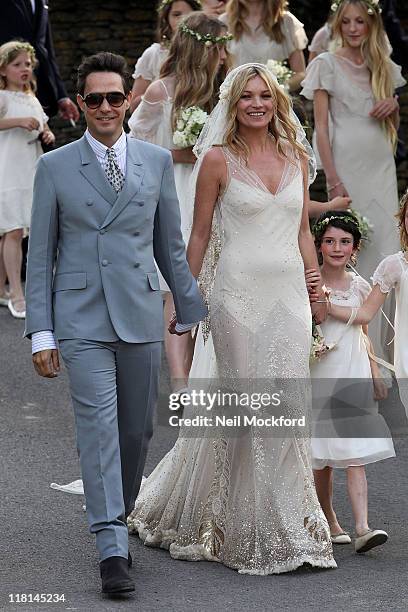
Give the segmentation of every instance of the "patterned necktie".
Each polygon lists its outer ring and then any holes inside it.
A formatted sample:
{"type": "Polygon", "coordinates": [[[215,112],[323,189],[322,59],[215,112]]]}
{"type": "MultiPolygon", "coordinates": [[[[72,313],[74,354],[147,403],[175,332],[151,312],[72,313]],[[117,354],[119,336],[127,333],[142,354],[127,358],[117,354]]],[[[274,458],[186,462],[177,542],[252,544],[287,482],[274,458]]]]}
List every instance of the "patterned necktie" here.
{"type": "Polygon", "coordinates": [[[119,193],[122,189],[125,181],[125,177],[118,164],[115,151],[113,148],[107,148],[107,160],[104,167],[106,175],[109,181],[116,193],[119,193]]]}

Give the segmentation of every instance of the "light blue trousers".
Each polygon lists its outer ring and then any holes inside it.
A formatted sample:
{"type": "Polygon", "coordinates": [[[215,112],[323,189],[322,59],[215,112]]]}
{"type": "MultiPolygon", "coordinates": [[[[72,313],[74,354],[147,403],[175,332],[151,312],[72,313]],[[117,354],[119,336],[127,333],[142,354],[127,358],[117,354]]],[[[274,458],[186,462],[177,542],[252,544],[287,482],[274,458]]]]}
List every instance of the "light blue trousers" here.
{"type": "Polygon", "coordinates": [[[128,537],[126,518],[133,509],[136,497],[139,490],[149,442],[153,432],[153,417],[158,395],[158,384],[161,360],[161,342],[130,344],[120,340],[113,342],[102,342],[78,339],[59,341],[60,351],[68,372],[75,416],[78,449],[86,499],[87,515],[91,533],[96,533],[96,542],[101,561],[111,556],[128,557],[128,537]]]}

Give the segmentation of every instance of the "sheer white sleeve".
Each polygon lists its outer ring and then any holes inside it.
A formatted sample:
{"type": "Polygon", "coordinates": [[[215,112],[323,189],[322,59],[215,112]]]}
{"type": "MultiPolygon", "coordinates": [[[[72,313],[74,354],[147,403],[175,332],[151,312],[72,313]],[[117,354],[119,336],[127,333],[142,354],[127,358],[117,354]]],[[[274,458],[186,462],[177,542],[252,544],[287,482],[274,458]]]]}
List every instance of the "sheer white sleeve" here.
{"type": "Polygon", "coordinates": [[[133,76],[134,80],[140,77],[148,81],[155,81],[159,76],[161,66],[168,53],[168,50],[161,47],[160,43],[154,43],[149,47],[147,48],[136,62],[133,76]]]}
{"type": "Polygon", "coordinates": [[[401,258],[401,253],[396,253],[385,258],[378,266],[373,275],[372,280],[374,286],[378,284],[382,293],[389,293],[400,281],[403,270],[401,258]]]}

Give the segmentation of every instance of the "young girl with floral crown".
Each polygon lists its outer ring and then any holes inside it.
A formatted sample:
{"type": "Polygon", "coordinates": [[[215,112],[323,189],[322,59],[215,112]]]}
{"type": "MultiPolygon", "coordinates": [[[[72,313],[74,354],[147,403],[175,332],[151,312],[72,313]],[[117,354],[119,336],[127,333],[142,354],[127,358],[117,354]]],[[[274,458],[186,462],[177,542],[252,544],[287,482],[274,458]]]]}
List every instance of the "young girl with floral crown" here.
{"type": "MultiPolygon", "coordinates": [[[[192,225],[193,201],[189,194],[189,181],[196,159],[190,146],[175,146],[173,137],[183,109],[198,107],[209,114],[217,102],[219,86],[228,72],[229,61],[225,46],[229,38],[224,24],[214,17],[207,16],[202,12],[194,12],[181,21],[172,40],[168,57],[161,69],[160,78],[149,86],[140,104],[129,120],[129,125],[132,136],[163,146],[171,150],[173,158],[176,187],[180,205],[182,233],[187,246],[192,225]]],[[[187,334],[179,337],[168,333],[166,328],[165,333],[165,347],[174,388],[183,388],[186,384],[192,357],[193,345],[191,335],[187,334]]],[[[165,321],[170,320],[174,307],[173,300],[166,283],[161,277],[161,289],[166,291],[165,304],[165,321]]]]}
{"type": "Polygon", "coordinates": [[[33,185],[36,162],[42,152],[40,140],[47,145],[52,145],[55,139],[47,124],[47,118],[35,94],[35,81],[32,73],[36,62],[34,49],[30,44],[18,41],[11,41],[0,46],[0,234],[2,238],[0,246],[0,304],[8,307],[14,318],[25,318],[25,303],[21,280],[22,251],[21,242],[24,232],[30,225],[33,185]],[[9,297],[6,293],[5,285],[7,277],[9,284],[9,297]]]}
{"type": "MultiPolygon", "coordinates": [[[[385,258],[378,266],[373,275],[373,288],[366,301],[358,309],[344,308],[330,301],[329,306],[329,315],[333,318],[343,322],[352,317],[355,325],[367,325],[373,318],[385,302],[387,297],[394,288],[396,299],[396,309],[394,325],[395,334],[394,347],[394,369],[398,381],[400,396],[408,416],[408,285],[408,190],[402,198],[400,209],[396,216],[398,220],[400,235],[401,250],[385,258]]],[[[313,283],[317,280],[316,271],[307,269],[306,275],[309,290],[313,291],[313,283]]],[[[312,300],[317,298],[311,296],[312,300]]]]}
{"type": "Polygon", "coordinates": [[[139,58],[136,63],[133,75],[134,81],[130,106],[132,113],[140,102],[142,96],[152,81],[156,80],[159,75],[161,67],[168,55],[170,43],[180,20],[193,11],[197,11],[201,9],[201,4],[200,0],[159,0],[157,11],[158,16],[156,40],[158,41],[148,47],[139,58]]]}
{"type": "MultiPolygon", "coordinates": [[[[385,531],[379,529],[371,530],[368,524],[366,465],[395,455],[394,449],[389,430],[383,418],[378,412],[377,400],[386,398],[387,389],[381,378],[377,363],[370,357],[372,353],[366,325],[352,325],[352,317],[344,317],[342,322],[330,318],[320,325],[326,342],[331,349],[311,365],[314,425],[312,444],[312,456],[316,488],[321,505],[329,524],[333,543],[344,544],[351,542],[350,536],[342,530],[333,507],[333,468],[345,468],[347,473],[347,486],[355,521],[355,551],[361,553],[384,543],[388,537],[385,531]]],[[[370,293],[370,284],[358,275],[348,270],[349,261],[354,263],[355,256],[360,247],[361,233],[358,220],[351,212],[328,211],[322,214],[314,226],[315,243],[322,262],[320,272],[322,281],[330,292],[331,306],[359,308],[370,293]]],[[[312,280],[312,273],[308,272],[308,287],[312,280]]]]}
{"type": "MultiPolygon", "coordinates": [[[[354,209],[369,219],[373,227],[371,244],[364,248],[359,258],[358,269],[363,278],[367,278],[383,258],[395,252],[398,247],[398,237],[395,229],[394,216],[398,209],[397,179],[394,158],[399,118],[399,104],[393,92],[405,83],[400,69],[390,58],[390,48],[383,25],[378,0],[337,0],[331,4],[334,15],[332,24],[333,38],[339,45],[335,52],[322,53],[309,64],[303,84],[302,95],[314,100],[315,129],[318,150],[326,178],[330,198],[340,195],[352,197],[354,209]]],[[[370,328],[370,334],[377,354],[384,357],[387,340],[387,326],[378,318],[370,328]]],[[[392,318],[393,305],[391,299],[387,307],[387,315],[392,318]]]]}
{"type": "Polygon", "coordinates": [[[265,64],[270,60],[282,62],[287,60],[293,75],[289,82],[290,91],[298,89],[305,72],[305,61],[303,53],[308,41],[303,25],[292,13],[287,10],[288,4],[287,0],[230,0],[227,5],[226,13],[220,18],[228,25],[228,29],[234,37],[229,46],[234,66],[238,66],[250,62],[256,62],[265,64]]]}

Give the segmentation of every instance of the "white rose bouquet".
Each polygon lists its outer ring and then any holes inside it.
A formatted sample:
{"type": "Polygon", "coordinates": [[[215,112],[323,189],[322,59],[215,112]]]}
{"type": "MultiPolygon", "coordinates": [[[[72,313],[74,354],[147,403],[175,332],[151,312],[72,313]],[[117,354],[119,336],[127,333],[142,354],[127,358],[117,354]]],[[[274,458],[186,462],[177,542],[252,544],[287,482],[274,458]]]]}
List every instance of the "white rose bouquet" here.
{"type": "Polygon", "coordinates": [[[193,106],[182,110],[176,124],[176,129],[173,134],[173,142],[177,147],[182,148],[191,147],[195,145],[202,129],[207,119],[208,114],[197,106],[193,106]]]}
{"type": "Polygon", "coordinates": [[[277,79],[279,84],[287,91],[289,90],[289,79],[293,76],[294,72],[287,66],[286,66],[284,62],[273,60],[272,59],[267,61],[266,67],[274,74],[277,79]]]}

